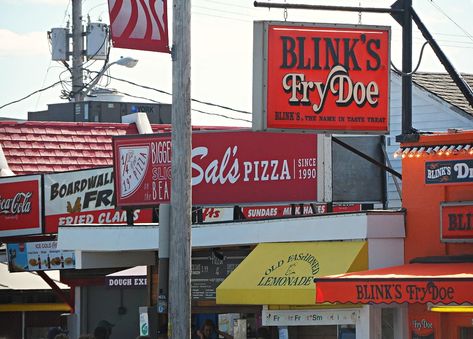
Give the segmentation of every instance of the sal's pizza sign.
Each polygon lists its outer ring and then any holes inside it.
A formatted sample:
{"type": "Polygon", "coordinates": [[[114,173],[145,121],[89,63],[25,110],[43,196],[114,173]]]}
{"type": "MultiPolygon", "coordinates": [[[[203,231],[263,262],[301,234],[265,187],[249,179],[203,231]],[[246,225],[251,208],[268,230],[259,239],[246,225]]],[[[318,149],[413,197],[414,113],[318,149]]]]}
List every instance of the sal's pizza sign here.
{"type": "Polygon", "coordinates": [[[450,202],[452,203],[442,203],[440,206],[441,224],[441,240],[444,242],[473,242],[473,202],[460,202],[456,203],[450,202]]]}
{"type": "MultiPolygon", "coordinates": [[[[317,136],[304,134],[262,133],[247,131],[192,133],[192,201],[194,205],[213,205],[245,203],[295,201],[317,201],[317,136]]],[[[160,203],[169,203],[171,193],[171,158],[172,152],[171,137],[167,135],[119,137],[113,138],[114,154],[114,163],[116,176],[117,206],[153,206],[160,203]]]]}
{"type": "Polygon", "coordinates": [[[42,232],[42,218],[41,175],[31,175],[29,176],[18,176],[3,178],[0,179],[0,236],[13,236],[38,234],[42,232]]]}
{"type": "Polygon", "coordinates": [[[273,22],[255,22],[254,31],[254,45],[253,126],[260,130],[288,130],[286,129],[355,133],[388,133],[389,102],[390,48],[390,28],[374,26],[321,25],[299,23],[273,22]]]}

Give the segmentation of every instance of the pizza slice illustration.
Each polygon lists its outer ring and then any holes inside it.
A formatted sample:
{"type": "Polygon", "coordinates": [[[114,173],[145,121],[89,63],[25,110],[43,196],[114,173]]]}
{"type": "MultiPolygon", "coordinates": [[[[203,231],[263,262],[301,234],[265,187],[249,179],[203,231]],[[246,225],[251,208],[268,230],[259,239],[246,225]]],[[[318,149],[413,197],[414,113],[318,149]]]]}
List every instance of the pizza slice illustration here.
{"type": "Polygon", "coordinates": [[[149,159],[150,150],[148,145],[141,145],[139,146],[131,146],[121,147],[119,150],[119,162],[120,179],[120,198],[126,198],[135,192],[141,185],[146,175],[149,159]]]}

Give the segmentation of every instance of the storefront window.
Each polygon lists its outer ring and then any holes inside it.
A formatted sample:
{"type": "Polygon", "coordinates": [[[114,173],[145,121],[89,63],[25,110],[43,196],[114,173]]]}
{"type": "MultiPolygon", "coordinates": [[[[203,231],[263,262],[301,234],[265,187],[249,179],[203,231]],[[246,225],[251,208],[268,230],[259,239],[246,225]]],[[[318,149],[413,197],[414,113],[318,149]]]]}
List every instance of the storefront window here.
{"type": "Polygon", "coordinates": [[[460,339],[468,339],[473,338],[473,327],[461,327],[460,330],[460,339]]]}
{"type": "Polygon", "coordinates": [[[342,325],[340,326],[339,327],[339,339],[355,339],[356,337],[356,330],[354,325],[342,325]]]}
{"type": "Polygon", "coordinates": [[[394,339],[394,315],[395,309],[393,308],[383,308],[382,311],[382,339],[394,339]]]}

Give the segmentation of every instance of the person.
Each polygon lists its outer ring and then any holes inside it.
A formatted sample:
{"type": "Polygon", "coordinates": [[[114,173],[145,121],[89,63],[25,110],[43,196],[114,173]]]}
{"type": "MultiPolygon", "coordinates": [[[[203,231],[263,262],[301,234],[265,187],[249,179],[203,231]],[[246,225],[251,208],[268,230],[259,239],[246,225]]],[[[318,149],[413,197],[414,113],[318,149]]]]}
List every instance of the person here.
{"type": "Polygon", "coordinates": [[[200,330],[197,330],[197,334],[200,339],[216,339],[220,337],[218,336],[222,336],[226,339],[233,339],[233,336],[219,330],[210,319],[207,319],[203,324],[200,330]]]}
{"type": "Polygon", "coordinates": [[[111,335],[112,331],[112,329],[114,325],[109,322],[105,320],[101,320],[97,325],[97,326],[94,331],[94,337],[97,339],[109,339],[111,335]]]}
{"type": "Polygon", "coordinates": [[[57,336],[61,334],[67,334],[67,330],[66,332],[62,327],[54,327],[49,329],[47,336],[48,339],[55,339],[56,337],[57,336]]]}
{"type": "Polygon", "coordinates": [[[261,327],[257,329],[257,339],[270,339],[270,335],[268,329],[265,327],[261,327]]]}

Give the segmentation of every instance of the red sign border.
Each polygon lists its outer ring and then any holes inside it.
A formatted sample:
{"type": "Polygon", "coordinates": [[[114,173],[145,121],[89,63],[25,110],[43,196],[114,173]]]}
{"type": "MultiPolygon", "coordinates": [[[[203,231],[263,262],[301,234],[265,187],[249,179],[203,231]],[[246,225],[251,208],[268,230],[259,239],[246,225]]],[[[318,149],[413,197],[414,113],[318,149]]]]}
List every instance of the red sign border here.
{"type": "Polygon", "coordinates": [[[38,209],[39,213],[38,218],[38,226],[29,228],[22,229],[22,232],[18,233],[17,230],[0,230],[0,238],[22,236],[39,235],[43,234],[44,230],[44,205],[43,174],[29,174],[27,175],[18,175],[7,177],[3,177],[1,181],[5,183],[9,182],[12,183],[20,181],[32,181],[36,180],[38,183],[38,209]],[[20,180],[13,180],[18,179],[20,180]]]}
{"type": "MultiPolygon", "coordinates": [[[[161,137],[169,137],[172,141],[172,133],[168,132],[148,134],[126,135],[114,136],[112,139],[113,166],[115,178],[114,182],[116,198],[116,208],[125,210],[144,209],[156,207],[160,204],[153,205],[149,204],[133,203],[121,204],[118,200],[118,195],[121,189],[119,184],[118,175],[119,171],[117,166],[119,166],[117,156],[118,149],[116,147],[114,140],[133,139],[148,138],[153,135],[158,135],[161,137]]],[[[231,129],[229,130],[200,130],[192,131],[192,134],[201,134],[224,133],[252,132],[261,133],[265,132],[255,131],[251,129],[231,129]]],[[[291,201],[272,202],[263,202],[245,203],[244,206],[257,206],[263,204],[278,204],[291,203],[291,201]]],[[[194,206],[211,207],[223,207],[235,204],[217,203],[210,203],[208,204],[200,204],[194,206]]],[[[320,192],[320,185],[323,185],[317,176],[317,184],[316,193],[318,198],[320,192]]],[[[315,201],[322,203],[322,201],[311,199],[313,200],[297,200],[297,203],[311,203],[315,201]]],[[[316,135],[316,151],[317,157],[320,155],[319,150],[319,143],[321,142],[316,135]]],[[[321,171],[319,161],[317,167],[317,172],[321,171]]],[[[277,131],[267,131],[270,133],[281,133],[277,131]]],[[[305,133],[294,132],[294,134],[303,134],[305,133]]]]}
{"type": "Polygon", "coordinates": [[[463,206],[473,206],[473,201],[460,201],[456,202],[441,202],[440,205],[440,223],[439,221],[440,229],[440,238],[441,242],[446,243],[473,243],[473,237],[471,238],[450,238],[444,237],[443,226],[443,209],[444,207],[463,206]]]}
{"type": "Polygon", "coordinates": [[[389,36],[388,53],[388,59],[387,64],[390,65],[391,59],[391,41],[392,35],[390,26],[372,25],[357,25],[330,23],[287,22],[285,21],[254,21],[253,52],[253,100],[252,104],[253,110],[253,129],[257,131],[283,132],[306,133],[315,133],[319,134],[326,133],[335,134],[386,135],[390,133],[390,109],[391,87],[391,72],[389,68],[386,82],[387,80],[387,113],[386,111],[387,126],[386,130],[352,130],[342,129],[334,130],[310,128],[273,128],[267,126],[267,108],[268,68],[268,34],[270,26],[287,26],[302,27],[325,28],[380,30],[388,31],[389,36]]]}

